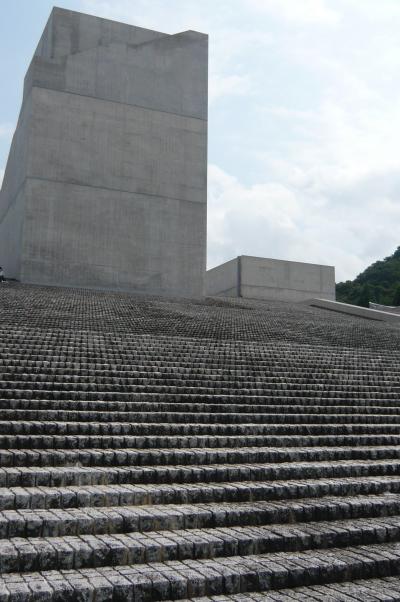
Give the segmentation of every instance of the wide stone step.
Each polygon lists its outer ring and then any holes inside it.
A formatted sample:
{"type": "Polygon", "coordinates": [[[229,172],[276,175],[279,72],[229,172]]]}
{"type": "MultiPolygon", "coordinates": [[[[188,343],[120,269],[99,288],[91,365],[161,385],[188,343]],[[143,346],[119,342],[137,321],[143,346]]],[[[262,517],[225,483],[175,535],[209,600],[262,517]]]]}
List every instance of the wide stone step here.
{"type": "Polygon", "coordinates": [[[287,602],[291,601],[306,602],[400,602],[400,577],[384,577],[372,579],[362,579],[337,583],[331,583],[327,585],[318,585],[259,592],[246,592],[246,594],[237,594],[186,599],[181,602],[287,602]]]}
{"type": "Polygon", "coordinates": [[[215,402],[229,398],[239,401],[243,397],[252,403],[278,399],[289,400],[300,397],[305,400],[312,399],[322,400],[332,398],[338,400],[347,401],[351,399],[376,401],[381,400],[392,401],[398,399],[399,394],[398,390],[386,391],[352,390],[344,388],[342,391],[334,389],[330,390],[324,387],[302,387],[300,391],[288,388],[254,390],[250,389],[240,390],[227,389],[225,393],[220,393],[212,388],[208,390],[194,387],[135,387],[128,391],[113,386],[93,388],[93,390],[89,387],[77,389],[65,387],[51,386],[45,389],[34,383],[29,387],[14,386],[9,382],[7,387],[0,389],[0,399],[69,399],[104,400],[117,401],[146,399],[150,401],[163,400],[168,401],[205,402],[209,400],[215,402]]]}
{"type": "Polygon", "coordinates": [[[56,450],[63,449],[73,450],[95,448],[102,449],[123,450],[127,448],[144,449],[163,449],[228,448],[255,447],[285,447],[289,448],[310,447],[332,447],[345,446],[349,447],[364,446],[400,446],[400,435],[394,434],[364,434],[352,435],[346,434],[324,435],[223,435],[140,435],[136,436],[122,435],[54,435],[31,434],[33,435],[0,435],[0,449],[12,451],[28,449],[37,450],[52,449],[56,450]]]}
{"type": "MultiPolygon", "coordinates": [[[[317,523],[313,525],[303,523],[267,526],[180,530],[142,533],[134,532],[116,534],[71,536],[40,538],[13,538],[0,541],[0,573],[58,570],[71,570],[91,567],[127,565],[169,561],[255,555],[280,552],[288,552],[393,542],[398,542],[400,538],[400,516],[368,520],[360,519],[317,523]]],[[[400,566],[400,544],[398,548],[400,566]]]]}
{"type": "Polygon", "coordinates": [[[0,361],[0,371],[2,375],[3,382],[14,383],[47,384],[67,386],[71,384],[75,387],[88,385],[92,386],[107,385],[132,387],[138,385],[155,386],[182,386],[183,382],[188,387],[224,388],[231,389],[247,389],[286,388],[308,386],[312,388],[322,388],[355,389],[359,390],[370,389],[376,390],[400,388],[400,377],[394,374],[372,375],[350,374],[344,371],[335,373],[319,373],[307,374],[297,371],[287,372],[280,375],[258,371],[248,375],[225,373],[181,370],[177,368],[161,372],[158,368],[151,371],[151,365],[147,366],[147,371],[138,371],[133,365],[129,371],[99,370],[77,367],[65,368],[40,367],[33,364],[29,368],[19,365],[12,367],[3,366],[0,361]]]}
{"type": "Polygon", "coordinates": [[[211,529],[215,528],[272,525],[279,523],[288,523],[348,520],[396,516],[400,514],[400,495],[391,493],[382,495],[354,496],[349,497],[331,496],[269,502],[222,503],[139,506],[88,507],[64,509],[34,509],[7,510],[0,513],[0,539],[35,537],[56,537],[87,534],[93,535],[132,532],[167,531],[195,529],[211,529]]]}
{"type": "MultiPolygon", "coordinates": [[[[287,362],[283,360],[281,364],[261,359],[259,363],[252,365],[241,360],[240,354],[230,362],[228,358],[217,364],[205,353],[200,361],[183,361],[177,358],[172,362],[164,357],[157,360],[154,356],[134,358],[128,364],[124,364],[121,358],[107,358],[103,354],[96,357],[84,357],[75,349],[72,356],[59,356],[56,349],[49,351],[49,359],[39,358],[28,354],[24,357],[17,353],[12,356],[6,354],[0,345],[1,356],[0,361],[0,369],[6,380],[17,381],[73,383],[86,382],[85,384],[114,382],[116,384],[151,384],[155,386],[159,384],[179,385],[181,380],[194,385],[203,384],[227,386],[232,384],[236,387],[249,383],[256,384],[263,388],[267,386],[278,387],[288,384],[317,386],[322,385],[343,387],[349,385],[355,388],[378,387],[381,382],[383,387],[399,386],[399,361],[362,368],[357,365],[342,364],[335,367],[327,361],[324,367],[318,362],[309,362],[307,366],[300,362],[287,362]]],[[[366,361],[370,362],[374,358],[370,357],[366,361]]]]}
{"type": "Polygon", "coordinates": [[[148,565],[121,565],[114,567],[100,567],[93,569],[70,570],[65,572],[51,571],[40,573],[14,573],[12,581],[5,576],[0,577],[0,594],[7,602],[18,591],[18,600],[25,602],[35,599],[74,601],[84,594],[88,599],[142,601],[184,599],[195,597],[263,591],[288,588],[386,576],[398,576],[400,572],[400,545],[396,543],[353,546],[346,549],[309,550],[302,552],[284,552],[268,554],[194,560],[189,563],[182,561],[155,562],[148,565]]]}
{"type": "Polygon", "coordinates": [[[104,450],[100,448],[72,449],[65,448],[57,449],[0,449],[0,467],[63,466],[79,465],[84,466],[151,466],[174,465],[206,465],[220,463],[228,464],[237,463],[267,463],[354,460],[380,460],[389,459],[400,460],[400,444],[399,446],[317,447],[306,448],[294,447],[290,448],[278,447],[253,447],[225,448],[153,449],[143,450],[135,448],[115,449],[104,450]]]}
{"type": "Polygon", "coordinates": [[[361,399],[357,402],[335,399],[313,400],[295,399],[288,401],[282,401],[278,404],[269,401],[253,403],[248,399],[239,404],[226,400],[222,403],[206,402],[191,402],[145,401],[125,400],[121,401],[93,400],[79,400],[27,399],[0,399],[0,409],[28,410],[64,410],[121,412],[132,411],[156,412],[160,411],[172,413],[182,412],[193,413],[244,413],[267,414],[273,413],[288,414],[302,414],[327,413],[348,415],[356,411],[365,415],[400,415],[400,407],[397,401],[383,400],[370,401],[361,399]]]}
{"type": "Polygon", "coordinates": [[[398,384],[400,380],[398,370],[400,362],[392,357],[383,363],[376,363],[374,355],[368,357],[369,366],[352,365],[341,361],[342,353],[337,355],[338,363],[328,360],[324,369],[310,357],[307,365],[303,365],[301,361],[288,361],[287,355],[283,355],[281,364],[274,361],[266,361],[263,354],[257,363],[250,364],[243,361],[240,354],[237,354],[236,359],[229,368],[226,362],[213,366],[211,362],[203,362],[197,367],[194,360],[188,365],[164,360],[156,363],[154,354],[150,357],[148,363],[143,364],[143,355],[138,356],[135,362],[114,364],[106,361],[104,356],[90,361],[72,361],[65,357],[62,361],[53,360],[34,360],[31,356],[14,358],[5,353],[0,342],[0,348],[3,352],[0,358],[0,369],[4,374],[21,375],[29,378],[29,374],[41,377],[45,375],[65,377],[74,380],[79,380],[82,376],[95,379],[100,378],[178,378],[188,380],[196,378],[222,381],[234,381],[287,382],[293,379],[299,382],[317,382],[365,384],[377,385],[381,382],[385,384],[398,384]]]}
{"type": "Polygon", "coordinates": [[[182,483],[215,483],[235,481],[270,481],[288,479],[316,479],[345,477],[400,475],[400,460],[377,460],[371,461],[356,460],[336,461],[293,462],[248,464],[208,464],[153,466],[132,466],[82,467],[78,466],[60,467],[0,467],[0,487],[20,487],[90,485],[165,483],[169,484],[182,483]]]}
{"type": "Polygon", "coordinates": [[[249,381],[246,386],[239,386],[234,383],[223,385],[213,382],[207,386],[200,382],[190,382],[180,379],[173,383],[157,383],[150,380],[128,384],[121,384],[109,381],[85,382],[70,382],[44,381],[37,379],[8,379],[4,377],[0,383],[0,393],[11,390],[20,391],[45,391],[49,393],[54,391],[58,393],[64,392],[125,393],[153,392],[164,394],[172,393],[206,395],[253,395],[257,396],[287,393],[302,395],[319,394],[324,397],[331,393],[337,397],[344,396],[363,398],[376,397],[381,398],[385,396],[392,399],[400,393],[400,385],[384,386],[360,384],[353,386],[349,383],[341,384],[327,382],[323,383],[299,383],[287,381],[279,384],[268,383],[264,385],[249,381]]]}
{"type": "Polygon", "coordinates": [[[128,410],[120,412],[112,411],[91,411],[76,409],[67,410],[1,409],[0,432],[4,433],[4,421],[8,420],[11,423],[16,421],[61,422],[89,422],[100,423],[104,422],[113,424],[122,423],[132,423],[151,424],[160,423],[216,425],[258,425],[298,425],[344,425],[363,424],[377,426],[381,424],[388,424],[392,426],[400,423],[400,414],[366,414],[358,412],[354,409],[352,413],[338,414],[315,412],[311,414],[304,413],[291,414],[269,413],[210,413],[166,412],[161,410],[154,412],[132,412],[128,410]]]}
{"type": "Polygon", "coordinates": [[[0,510],[73,508],[138,505],[181,504],[223,503],[259,501],[284,500],[330,496],[380,495],[389,493],[400,494],[400,478],[396,476],[377,476],[373,477],[350,477],[315,479],[301,479],[269,482],[234,481],[227,483],[146,484],[134,485],[126,484],[100,485],[16,487],[0,488],[0,510]]]}
{"type": "MultiPolygon", "coordinates": [[[[163,340],[167,349],[172,348],[178,340],[182,340],[182,347],[189,352],[193,347],[192,342],[198,340],[201,346],[210,337],[200,332],[192,333],[191,325],[198,331],[203,326],[210,326],[215,336],[214,328],[218,326],[222,334],[233,324],[241,327],[234,337],[214,337],[213,343],[218,348],[224,345],[230,350],[234,341],[239,349],[258,344],[263,347],[276,340],[277,345],[270,345],[271,355],[279,349],[290,350],[297,346],[314,348],[316,344],[324,350],[329,349],[333,352],[338,346],[344,347],[347,354],[354,346],[362,354],[374,349],[369,341],[370,345],[355,345],[351,339],[360,329],[375,338],[376,348],[383,354],[388,353],[386,345],[394,328],[390,325],[357,318],[333,315],[324,310],[312,308],[305,312],[300,304],[289,305],[285,303],[273,304],[267,301],[255,312],[253,306],[249,312],[241,306],[237,312],[231,307],[223,310],[207,307],[200,311],[196,301],[189,310],[190,317],[180,311],[181,299],[176,299],[173,305],[173,316],[164,310],[168,300],[157,298],[158,303],[150,311],[141,305],[142,298],[131,296],[132,306],[122,315],[116,316],[116,311],[120,303],[120,299],[102,304],[95,307],[81,298],[77,305],[83,314],[75,315],[77,306],[71,306],[65,311],[64,319],[56,312],[49,314],[49,305],[38,310],[33,300],[32,289],[27,293],[31,301],[26,309],[26,315],[22,316],[21,307],[9,307],[2,327],[18,341],[28,329],[32,333],[32,340],[40,336],[42,328],[39,324],[28,323],[30,318],[41,319],[46,328],[46,340],[60,342],[56,335],[66,330],[69,336],[67,342],[79,340],[91,347],[96,348],[113,337],[120,346],[134,347],[137,340],[149,347],[163,340]],[[332,329],[331,335],[346,334],[348,342],[353,343],[346,347],[343,340],[337,340],[322,330],[332,329]],[[298,334],[310,336],[298,341],[291,337],[294,323],[298,334]],[[311,321],[320,335],[314,338],[307,328],[311,321]],[[261,336],[256,337],[255,325],[264,330],[261,336]],[[98,320],[95,324],[91,319],[95,313],[98,320]],[[90,319],[85,322],[79,319],[83,316],[90,319]],[[271,324],[271,312],[274,317],[275,324],[271,324]],[[21,324],[15,325],[21,317],[21,324]],[[105,321],[107,312],[109,319],[105,321]],[[169,332],[163,332],[166,327],[169,332]],[[28,322],[22,321],[26,317],[28,322]],[[279,338],[279,334],[286,335],[279,338]]],[[[65,307],[67,296],[55,302],[65,307]]],[[[54,295],[47,290],[47,299],[54,295]]],[[[187,302],[192,305],[193,300],[187,302]]]]}
{"type": "MultiPolygon", "coordinates": [[[[122,334],[113,330],[108,332],[94,331],[86,331],[80,328],[76,330],[63,324],[61,328],[47,326],[43,328],[25,327],[19,330],[3,321],[2,329],[8,336],[1,339],[4,350],[9,348],[13,349],[18,343],[28,348],[41,350],[40,343],[57,347],[68,353],[76,347],[80,353],[87,352],[93,354],[132,356],[139,355],[143,357],[147,352],[154,356],[161,355],[173,358],[177,356],[195,358],[205,351],[212,357],[226,357],[240,355],[246,358],[246,353],[253,352],[254,359],[261,360],[266,356],[274,360],[284,355],[288,362],[307,360],[314,356],[317,363],[322,363],[326,357],[332,362],[338,355],[342,364],[360,363],[361,358],[372,356],[372,363],[380,365],[383,360],[396,361],[396,356],[392,356],[383,344],[378,347],[358,347],[353,345],[347,347],[341,343],[337,346],[326,340],[317,345],[313,341],[307,342],[307,327],[297,324],[298,332],[306,339],[301,342],[279,339],[279,334],[271,339],[262,340],[242,339],[237,336],[232,340],[224,338],[210,342],[209,337],[193,336],[188,332],[182,336],[177,332],[164,335],[160,333],[147,333],[135,334],[127,327],[122,334]],[[30,335],[29,340],[26,336],[27,331],[30,335]],[[294,350],[298,353],[293,357],[294,350]]],[[[387,325],[384,331],[381,324],[378,331],[372,331],[376,340],[379,333],[390,333],[396,338],[396,330],[387,325]]],[[[325,331],[329,328],[328,324],[324,321],[325,331]]],[[[157,322],[154,315],[150,317],[153,322],[157,322]]],[[[285,330],[283,323],[279,330],[285,330]]],[[[296,304],[295,311],[301,309],[296,304]]],[[[323,332],[327,340],[327,332],[323,332]]]]}
{"type": "Polygon", "coordinates": [[[31,434],[64,435],[145,435],[224,435],[228,436],[239,435],[270,435],[344,435],[348,434],[359,435],[387,435],[399,433],[399,428],[397,424],[390,423],[376,424],[306,424],[260,424],[256,423],[240,424],[179,423],[111,422],[70,422],[40,421],[0,421],[0,435],[27,435],[31,434]]]}

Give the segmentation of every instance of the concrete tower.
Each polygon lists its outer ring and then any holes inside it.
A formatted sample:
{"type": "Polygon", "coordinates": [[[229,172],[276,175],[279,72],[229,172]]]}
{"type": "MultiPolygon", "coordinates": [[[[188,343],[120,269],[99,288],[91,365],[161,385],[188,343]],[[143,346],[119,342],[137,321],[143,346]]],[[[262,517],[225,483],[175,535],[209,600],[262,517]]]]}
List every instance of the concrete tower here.
{"type": "Polygon", "coordinates": [[[206,35],[191,31],[169,35],[66,10],[55,8],[52,12],[25,78],[23,102],[7,165],[0,197],[0,262],[7,274],[25,282],[119,289],[162,294],[196,296],[203,295],[206,257],[207,111],[207,83],[208,39],[206,35]]]}

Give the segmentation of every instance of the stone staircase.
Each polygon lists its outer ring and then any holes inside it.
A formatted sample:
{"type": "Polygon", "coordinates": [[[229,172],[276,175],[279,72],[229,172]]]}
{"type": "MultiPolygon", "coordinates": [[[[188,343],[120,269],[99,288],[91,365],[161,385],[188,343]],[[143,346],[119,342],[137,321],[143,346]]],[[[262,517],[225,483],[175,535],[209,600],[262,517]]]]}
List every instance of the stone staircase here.
{"type": "Polygon", "coordinates": [[[0,287],[1,329],[0,380],[0,601],[156,601],[160,600],[229,601],[400,600],[400,327],[305,306],[229,299],[183,300],[8,284],[0,287]]]}

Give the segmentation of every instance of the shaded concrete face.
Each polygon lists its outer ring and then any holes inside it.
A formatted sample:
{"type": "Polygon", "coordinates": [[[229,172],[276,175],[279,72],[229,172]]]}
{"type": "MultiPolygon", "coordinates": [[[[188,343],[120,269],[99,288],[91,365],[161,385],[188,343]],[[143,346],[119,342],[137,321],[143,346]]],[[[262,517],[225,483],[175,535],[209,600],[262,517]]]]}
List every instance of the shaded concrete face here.
{"type": "Polygon", "coordinates": [[[239,277],[239,270],[238,272],[239,265],[238,258],[236,258],[207,271],[206,276],[206,294],[212,296],[217,295],[231,297],[235,297],[240,296],[240,289],[238,277],[239,277]]]}
{"type": "Polygon", "coordinates": [[[206,249],[207,123],[207,36],[194,32],[168,35],[60,9],[54,9],[25,78],[23,107],[10,154],[0,199],[0,263],[9,275],[27,282],[119,288],[161,294],[203,295],[206,249]]]}
{"type": "Polygon", "coordinates": [[[241,256],[206,272],[206,289],[208,295],[214,295],[240,297],[255,299],[277,300],[297,302],[316,297],[335,300],[335,272],[334,267],[311,264],[245,256],[241,256]]]}

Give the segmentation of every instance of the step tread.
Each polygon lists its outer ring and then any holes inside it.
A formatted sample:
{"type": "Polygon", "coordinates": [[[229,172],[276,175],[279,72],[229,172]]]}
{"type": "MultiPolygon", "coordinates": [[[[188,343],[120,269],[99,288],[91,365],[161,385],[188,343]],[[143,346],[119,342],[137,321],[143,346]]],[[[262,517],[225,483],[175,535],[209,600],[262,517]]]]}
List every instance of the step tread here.
{"type": "Polygon", "coordinates": [[[385,577],[381,578],[356,580],[352,582],[333,583],[326,585],[321,585],[278,590],[267,592],[246,592],[246,594],[236,594],[185,599],[181,602],[271,602],[288,602],[292,601],[309,602],[398,602],[400,598],[400,577],[385,577]]]}
{"type": "Polygon", "coordinates": [[[63,569],[78,569],[87,567],[164,562],[168,560],[179,560],[258,555],[319,549],[329,550],[330,548],[400,541],[400,516],[381,518],[340,520],[328,522],[323,521],[313,524],[307,523],[225,527],[184,530],[115,533],[111,534],[90,534],[44,537],[13,538],[0,540],[0,573],[63,569]],[[63,549],[62,561],[58,554],[63,549]]]}
{"type": "Polygon", "coordinates": [[[110,599],[117,595],[128,600],[139,598],[146,600],[154,599],[154,592],[161,599],[180,599],[203,596],[273,590],[292,586],[313,585],[375,577],[381,576],[382,570],[388,576],[398,576],[400,557],[400,543],[350,547],[345,550],[336,548],[321,551],[315,550],[294,553],[288,552],[198,560],[155,562],[145,565],[120,565],[113,567],[103,567],[46,571],[41,572],[12,573],[12,581],[5,575],[0,575],[0,595],[8,596],[18,588],[23,601],[32,599],[32,594],[52,596],[61,594],[75,596],[82,587],[88,592],[110,599]]]}
{"type": "Polygon", "coordinates": [[[69,508],[27,509],[7,510],[0,512],[0,540],[12,537],[44,537],[104,533],[120,533],[136,531],[142,532],[164,530],[214,528],[219,527],[272,525],[278,523],[317,522],[321,521],[396,516],[400,513],[400,495],[391,493],[382,495],[326,496],[317,499],[309,498],[288,500],[191,504],[134,506],[114,506],[69,508]]]}

